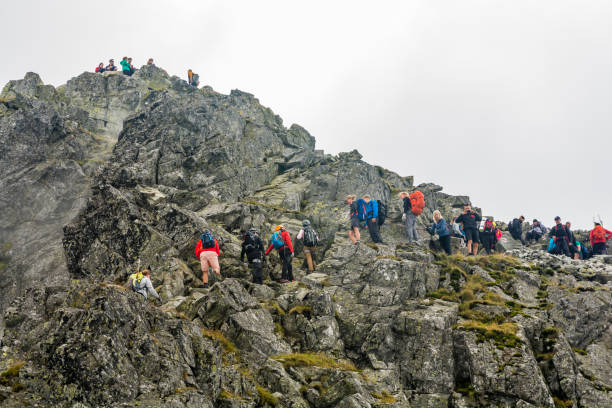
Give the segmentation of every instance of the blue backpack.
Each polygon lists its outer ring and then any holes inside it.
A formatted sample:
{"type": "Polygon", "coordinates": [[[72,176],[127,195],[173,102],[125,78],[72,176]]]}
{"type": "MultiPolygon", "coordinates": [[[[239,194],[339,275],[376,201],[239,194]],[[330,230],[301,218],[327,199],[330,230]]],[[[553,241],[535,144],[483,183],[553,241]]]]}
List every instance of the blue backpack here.
{"type": "Polygon", "coordinates": [[[547,251],[551,254],[556,247],[556,245],[554,239],[555,238],[550,238],[548,247],[547,251]]]}
{"type": "Polygon", "coordinates": [[[361,221],[365,221],[367,216],[366,202],[362,199],[358,199],[360,200],[357,200],[358,212],[358,217],[361,221]]]}
{"type": "Polygon", "coordinates": [[[201,235],[202,248],[206,249],[215,248],[215,241],[213,235],[208,231],[207,231],[202,234],[201,235]]]}
{"type": "Polygon", "coordinates": [[[278,250],[279,249],[285,245],[281,235],[281,231],[275,231],[272,236],[270,240],[274,248],[278,250]]]}

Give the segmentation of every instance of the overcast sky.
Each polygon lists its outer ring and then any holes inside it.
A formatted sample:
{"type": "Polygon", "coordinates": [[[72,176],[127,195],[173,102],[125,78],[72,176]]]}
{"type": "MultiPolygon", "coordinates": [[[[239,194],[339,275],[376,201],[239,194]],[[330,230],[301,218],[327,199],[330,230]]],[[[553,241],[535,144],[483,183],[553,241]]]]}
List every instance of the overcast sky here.
{"type": "Polygon", "coordinates": [[[199,73],[201,82],[224,94],[235,88],[252,93],[284,119],[286,127],[297,122],[317,137],[317,147],[333,154],[358,148],[366,160],[405,175],[414,175],[417,183],[432,181],[443,186],[448,193],[466,194],[488,214],[505,221],[520,214],[544,220],[549,227],[555,214],[574,222],[574,226],[589,227],[597,213],[612,227],[611,155],[612,151],[612,1],[517,0],[321,1],[99,1],[2,1],[3,35],[0,83],[23,77],[26,71],[38,72],[46,83],[58,85],[110,58],[132,55],[138,67],[151,57],[170,73],[184,77],[188,67],[199,73]]]}

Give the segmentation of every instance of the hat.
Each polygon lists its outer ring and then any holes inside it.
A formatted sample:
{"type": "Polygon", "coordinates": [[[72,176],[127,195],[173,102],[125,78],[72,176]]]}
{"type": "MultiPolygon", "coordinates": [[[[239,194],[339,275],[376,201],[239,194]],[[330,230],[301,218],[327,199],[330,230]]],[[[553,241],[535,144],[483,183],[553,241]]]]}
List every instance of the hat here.
{"type": "Polygon", "coordinates": [[[282,229],[284,229],[286,228],[282,225],[277,225],[275,229],[275,231],[278,231],[282,229]]]}
{"type": "Polygon", "coordinates": [[[559,216],[557,216],[553,219],[556,221],[557,220],[561,220],[561,217],[559,216]]]}
{"type": "Polygon", "coordinates": [[[538,222],[538,220],[537,219],[533,219],[533,222],[538,222]]]}
{"type": "Polygon", "coordinates": [[[303,220],[302,222],[302,226],[305,227],[309,226],[310,225],[310,221],[306,219],[307,220],[303,220]]]}

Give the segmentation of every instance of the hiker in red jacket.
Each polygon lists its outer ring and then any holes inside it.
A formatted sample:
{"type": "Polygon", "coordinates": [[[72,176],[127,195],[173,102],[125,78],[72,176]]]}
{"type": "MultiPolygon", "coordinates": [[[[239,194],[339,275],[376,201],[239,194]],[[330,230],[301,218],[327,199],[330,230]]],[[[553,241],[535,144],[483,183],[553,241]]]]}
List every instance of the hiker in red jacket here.
{"type": "Polygon", "coordinates": [[[266,257],[270,253],[273,248],[278,250],[279,257],[282,261],[282,273],[280,281],[282,283],[294,282],[294,280],[291,261],[294,255],[294,251],[289,233],[283,225],[278,225],[270,239],[270,244],[265,253],[266,257]]]}
{"type": "Polygon", "coordinates": [[[607,242],[612,236],[612,232],[603,228],[603,226],[599,223],[595,223],[595,227],[590,233],[590,240],[593,251],[593,255],[600,255],[605,254],[606,250],[607,242]]]}
{"type": "Polygon", "coordinates": [[[201,239],[198,241],[195,252],[196,257],[200,260],[202,273],[203,288],[208,288],[208,272],[210,266],[219,278],[220,274],[220,267],[218,257],[220,255],[220,251],[218,242],[208,230],[201,235],[201,239]]]}

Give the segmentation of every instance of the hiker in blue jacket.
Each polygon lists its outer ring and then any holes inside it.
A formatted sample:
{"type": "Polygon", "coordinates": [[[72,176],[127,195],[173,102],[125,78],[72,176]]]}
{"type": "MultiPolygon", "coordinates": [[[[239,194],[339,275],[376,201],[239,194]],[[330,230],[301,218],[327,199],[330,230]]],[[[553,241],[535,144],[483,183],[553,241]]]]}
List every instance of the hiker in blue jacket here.
{"type": "Polygon", "coordinates": [[[383,242],[379,234],[378,217],[378,204],[376,200],[371,200],[370,196],[366,194],[363,197],[364,202],[365,200],[367,214],[366,218],[367,222],[367,227],[371,238],[374,243],[383,243],[383,242]]]}
{"type": "Polygon", "coordinates": [[[433,219],[434,221],[429,231],[431,235],[437,234],[439,238],[440,245],[449,256],[451,253],[451,236],[445,220],[442,216],[439,210],[435,210],[433,213],[433,219]]]}

